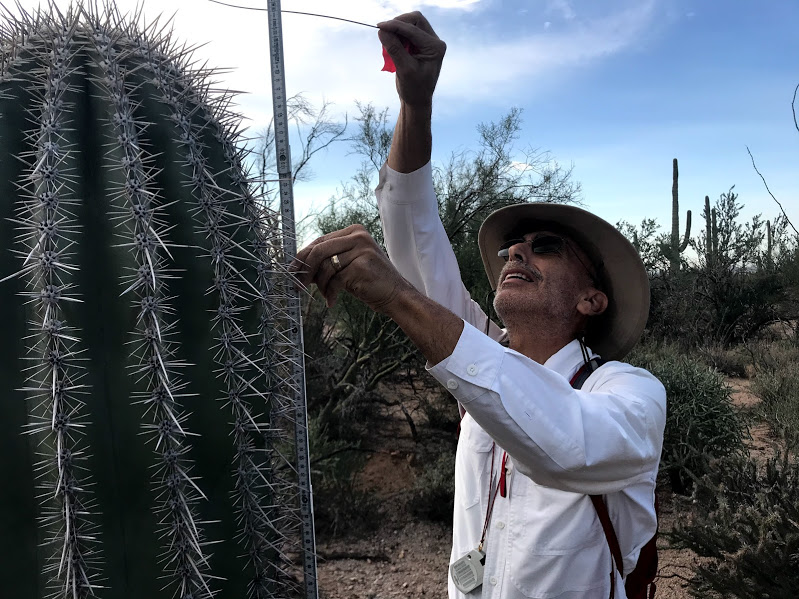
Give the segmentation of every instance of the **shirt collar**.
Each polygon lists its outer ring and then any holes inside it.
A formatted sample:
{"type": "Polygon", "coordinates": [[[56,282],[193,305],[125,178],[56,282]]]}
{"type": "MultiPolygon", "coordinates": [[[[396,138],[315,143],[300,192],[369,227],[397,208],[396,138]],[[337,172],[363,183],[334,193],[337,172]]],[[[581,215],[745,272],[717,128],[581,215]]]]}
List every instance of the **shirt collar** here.
{"type": "MultiPolygon", "coordinates": [[[[564,376],[567,380],[571,380],[574,375],[584,363],[584,359],[580,346],[579,340],[575,339],[566,345],[548,359],[544,364],[544,366],[564,376]]],[[[588,348],[589,359],[599,356],[588,348]]]]}

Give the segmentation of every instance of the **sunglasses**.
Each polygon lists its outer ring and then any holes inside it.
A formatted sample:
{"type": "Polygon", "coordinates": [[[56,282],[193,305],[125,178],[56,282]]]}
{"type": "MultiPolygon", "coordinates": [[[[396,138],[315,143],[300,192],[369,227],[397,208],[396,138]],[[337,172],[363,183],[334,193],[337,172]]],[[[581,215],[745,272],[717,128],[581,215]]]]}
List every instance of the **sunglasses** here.
{"type": "Polygon", "coordinates": [[[559,236],[551,235],[542,235],[532,240],[518,239],[513,239],[508,241],[501,246],[497,255],[508,262],[510,255],[510,248],[518,244],[529,244],[532,252],[538,254],[560,254],[565,244],[565,240],[559,236]]]}
{"type": "MultiPolygon", "coordinates": [[[[519,239],[512,239],[504,243],[500,248],[497,255],[502,258],[507,262],[510,258],[510,248],[519,244],[528,244],[533,253],[546,255],[561,254],[564,246],[569,247],[567,242],[564,238],[554,235],[542,235],[532,240],[519,239]]],[[[594,269],[590,268],[586,265],[577,252],[572,249],[573,253],[590,277],[595,287],[600,289],[600,283],[594,269]]],[[[601,262],[599,268],[601,268],[601,262]]]]}

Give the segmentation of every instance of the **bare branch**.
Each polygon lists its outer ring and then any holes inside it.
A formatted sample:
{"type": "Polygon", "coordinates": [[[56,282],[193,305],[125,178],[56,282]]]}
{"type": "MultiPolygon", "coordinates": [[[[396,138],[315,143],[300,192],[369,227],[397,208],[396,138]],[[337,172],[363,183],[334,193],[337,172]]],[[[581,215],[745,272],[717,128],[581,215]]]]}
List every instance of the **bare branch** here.
{"type": "MultiPolygon", "coordinates": [[[[770,190],[766,181],[764,177],[758,169],[755,163],[754,157],[747,145],[746,148],[749,154],[755,171],[759,175],[763,182],[766,189],[769,194],[774,200],[780,208],[784,217],[795,233],[799,236],[799,232],[790,220],[785,211],[782,205],[773,194],[770,190]]],[[[796,87],[799,89],[799,86],[796,87]]]]}

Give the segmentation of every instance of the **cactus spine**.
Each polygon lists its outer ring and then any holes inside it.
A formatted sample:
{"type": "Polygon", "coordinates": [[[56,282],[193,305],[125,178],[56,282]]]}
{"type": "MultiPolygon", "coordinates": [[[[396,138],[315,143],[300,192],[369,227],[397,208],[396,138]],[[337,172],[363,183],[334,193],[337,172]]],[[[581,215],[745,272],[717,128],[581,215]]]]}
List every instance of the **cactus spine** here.
{"type": "Polygon", "coordinates": [[[687,210],[685,234],[681,243],[680,238],[679,211],[678,177],[679,175],[678,168],[678,160],[674,157],[673,162],[672,208],[672,226],[669,244],[662,246],[663,252],[669,261],[671,273],[680,271],[681,260],[680,255],[687,247],[690,240],[691,218],[691,211],[687,210]]]}
{"type": "Polygon", "coordinates": [[[245,168],[237,116],[229,110],[230,96],[212,93],[209,71],[192,67],[190,53],[173,42],[165,29],[139,29],[137,19],[126,20],[112,7],[73,7],[62,13],[54,7],[5,22],[0,30],[0,285],[0,301],[7,319],[0,357],[0,474],[4,489],[0,517],[0,595],[24,599],[104,597],[259,598],[292,596],[296,591],[287,556],[297,533],[297,513],[288,506],[297,492],[284,456],[291,436],[280,432],[293,410],[285,388],[288,345],[277,327],[285,297],[269,253],[271,234],[245,168]]]}

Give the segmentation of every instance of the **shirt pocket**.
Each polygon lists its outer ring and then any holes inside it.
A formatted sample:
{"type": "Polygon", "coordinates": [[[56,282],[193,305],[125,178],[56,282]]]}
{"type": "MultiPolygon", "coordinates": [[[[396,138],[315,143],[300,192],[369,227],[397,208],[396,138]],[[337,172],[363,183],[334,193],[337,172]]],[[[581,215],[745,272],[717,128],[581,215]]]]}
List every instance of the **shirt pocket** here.
{"type": "Polygon", "coordinates": [[[455,479],[455,506],[464,509],[474,508],[487,502],[492,452],[494,445],[493,439],[474,421],[470,415],[466,414],[461,422],[461,429],[456,458],[455,479]]]}
{"type": "MultiPolygon", "coordinates": [[[[610,592],[610,562],[596,557],[600,554],[601,547],[586,547],[569,554],[551,555],[529,554],[524,556],[514,553],[511,559],[511,569],[510,578],[516,592],[521,597],[527,599],[608,599],[610,592]]],[[[616,591],[617,599],[623,598],[618,587],[616,591]]]]}
{"type": "Polygon", "coordinates": [[[525,493],[517,496],[511,511],[510,533],[511,537],[510,577],[517,590],[525,597],[533,599],[586,598],[603,599],[608,596],[611,565],[609,549],[593,505],[587,496],[541,486],[526,478],[525,493]]]}

